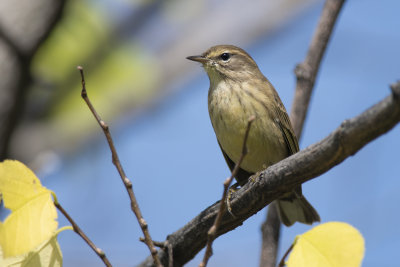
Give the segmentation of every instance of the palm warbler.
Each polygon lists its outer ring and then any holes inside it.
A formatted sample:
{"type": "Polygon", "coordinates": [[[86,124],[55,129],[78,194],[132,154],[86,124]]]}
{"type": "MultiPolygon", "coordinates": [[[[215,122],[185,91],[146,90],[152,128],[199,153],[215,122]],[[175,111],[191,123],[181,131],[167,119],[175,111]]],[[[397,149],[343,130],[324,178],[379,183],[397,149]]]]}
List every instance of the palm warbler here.
{"type": "MultiPolygon", "coordinates": [[[[248,153],[244,159],[235,178],[240,185],[244,185],[251,175],[295,153],[299,150],[298,142],[293,130],[285,108],[274,88],[268,80],[260,71],[257,65],[250,55],[240,48],[230,45],[219,45],[210,48],[201,55],[187,57],[187,59],[202,63],[210,81],[210,86],[208,94],[208,106],[210,118],[219,144],[225,159],[231,171],[240,157],[243,141],[249,118],[254,115],[256,119],[252,124],[247,141],[248,153]]],[[[289,226],[297,222],[309,224],[320,220],[318,213],[304,197],[300,186],[293,191],[288,193],[276,201],[279,215],[282,223],[289,226]]]]}

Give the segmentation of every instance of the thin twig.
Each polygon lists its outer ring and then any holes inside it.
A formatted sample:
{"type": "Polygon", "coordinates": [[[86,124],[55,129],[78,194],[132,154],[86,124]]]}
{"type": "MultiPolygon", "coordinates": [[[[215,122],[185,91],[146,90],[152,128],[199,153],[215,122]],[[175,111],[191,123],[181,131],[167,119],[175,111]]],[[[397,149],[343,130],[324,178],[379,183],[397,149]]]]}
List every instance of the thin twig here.
{"type": "Polygon", "coordinates": [[[154,245],[149,232],[147,223],[144,219],[141,212],[137,201],[132,188],[132,183],[127,177],[123,169],[121,164],[115,147],[110,132],[109,127],[100,117],[93,106],[87,94],[83,70],[82,66],[77,66],[78,70],[80,71],[81,77],[82,88],[81,95],[102,129],[105,135],[112,154],[112,161],[115,166],[128,193],[130,200],[131,204],[131,208],[135,215],[141,228],[144,235],[145,244],[147,245],[150,251],[156,266],[162,266],[157,254],[157,251],[154,245]]]}
{"type": "Polygon", "coordinates": [[[199,267],[206,267],[208,261],[212,254],[212,244],[215,238],[222,219],[224,213],[226,208],[226,203],[228,191],[231,184],[234,178],[239,170],[241,164],[248,151],[246,145],[251,125],[255,118],[255,116],[251,116],[248,120],[246,131],[244,136],[242,150],[240,157],[233,170],[230,177],[226,179],[223,185],[224,186],[222,198],[221,198],[219,210],[213,225],[212,225],[207,234],[208,235],[207,244],[206,250],[202,261],[199,265],[199,267]]]}
{"type": "Polygon", "coordinates": [[[73,228],[74,232],[76,232],[92,249],[101,259],[107,267],[111,267],[112,266],[105,254],[103,250],[97,247],[88,237],[76,223],[72,218],[64,209],[60,204],[57,199],[55,194],[52,194],[53,196],[54,201],[53,202],[56,207],[67,219],[71,224],[73,228]]]}
{"type": "MultiPolygon", "coordinates": [[[[166,241],[154,241],[153,239],[153,242],[154,246],[164,249],[166,246],[166,241]]],[[[145,239],[142,237],[140,237],[139,240],[140,241],[144,243],[145,243],[145,239]]]]}
{"type": "MultiPolygon", "coordinates": [[[[319,22],[313,37],[306,57],[304,61],[296,66],[295,71],[297,79],[295,95],[293,100],[290,117],[293,128],[298,140],[300,140],[310,101],[316,78],[319,70],[321,61],[325,52],[339,14],[345,0],[327,0],[322,11],[319,22]]],[[[263,223],[264,229],[277,236],[269,237],[265,232],[263,235],[262,247],[268,250],[269,254],[275,248],[277,254],[277,249],[279,241],[280,224],[277,224],[277,212],[276,208],[269,207],[266,221],[263,223]],[[275,242],[268,244],[268,242],[275,242]]],[[[261,256],[260,266],[269,267],[275,266],[276,262],[276,257],[265,257],[261,256]]]]}
{"type": "MultiPolygon", "coordinates": [[[[168,258],[169,267],[173,267],[173,248],[169,241],[167,240],[162,242],[153,240],[153,244],[158,247],[164,249],[164,250],[167,249],[169,257],[168,258]]],[[[145,242],[144,238],[140,237],[139,239],[141,242],[145,242]]]]}
{"type": "Polygon", "coordinates": [[[278,267],[284,267],[285,265],[285,260],[288,255],[292,250],[294,246],[293,242],[291,245],[285,253],[282,258],[280,262],[279,263],[278,267]]]}

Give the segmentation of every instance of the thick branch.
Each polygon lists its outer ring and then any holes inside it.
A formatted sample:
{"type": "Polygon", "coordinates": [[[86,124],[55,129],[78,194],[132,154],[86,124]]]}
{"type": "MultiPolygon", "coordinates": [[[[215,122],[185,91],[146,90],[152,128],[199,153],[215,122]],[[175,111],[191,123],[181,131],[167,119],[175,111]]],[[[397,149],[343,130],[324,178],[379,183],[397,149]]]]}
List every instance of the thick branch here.
{"type": "MultiPolygon", "coordinates": [[[[248,218],[285,193],[297,186],[322,174],[354,154],[364,146],[376,138],[392,129],[400,120],[400,81],[392,86],[392,94],[380,102],[356,117],[345,121],[333,132],[326,138],[287,158],[259,173],[239,190],[232,195],[231,204],[232,211],[237,217],[232,217],[228,214],[224,214],[217,236],[221,235],[238,227],[248,218]]],[[[215,220],[220,204],[217,202],[203,211],[196,217],[182,228],[166,238],[173,248],[174,266],[181,266],[194,257],[205,245],[207,241],[207,232],[215,220]]],[[[160,260],[165,264],[168,260],[168,255],[163,251],[159,251],[160,260]]],[[[149,258],[139,266],[152,266],[152,259],[149,258]]]]}

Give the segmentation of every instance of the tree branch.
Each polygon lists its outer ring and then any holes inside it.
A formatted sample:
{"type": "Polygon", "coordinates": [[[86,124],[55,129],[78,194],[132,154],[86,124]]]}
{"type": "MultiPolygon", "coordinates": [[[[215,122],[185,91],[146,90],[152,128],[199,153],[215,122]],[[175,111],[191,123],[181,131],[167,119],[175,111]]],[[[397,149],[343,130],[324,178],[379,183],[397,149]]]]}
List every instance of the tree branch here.
{"type": "MultiPolygon", "coordinates": [[[[32,21],[30,18],[21,15],[19,23],[16,27],[24,27],[27,25],[33,25],[34,33],[26,34],[21,35],[13,39],[9,33],[15,30],[9,24],[5,25],[9,17],[6,16],[0,25],[0,43],[3,42],[5,47],[1,48],[6,50],[2,53],[10,53],[8,60],[2,61],[3,68],[0,68],[3,80],[10,80],[9,84],[0,83],[1,98],[5,98],[7,105],[0,106],[0,124],[2,124],[0,128],[0,160],[7,158],[10,153],[10,146],[13,134],[22,117],[26,103],[27,95],[31,81],[30,65],[33,57],[38,48],[46,39],[60,20],[65,4],[66,0],[49,1],[45,9],[35,9],[35,4],[20,3],[19,1],[8,1],[5,6],[8,10],[27,10],[38,11],[37,20],[32,21]],[[24,42],[24,48],[20,45],[24,42]],[[14,7],[20,7],[19,9],[14,7]]],[[[13,16],[20,14],[12,12],[13,16]]]]}
{"type": "Polygon", "coordinates": [[[268,210],[266,218],[264,222],[261,227],[262,237],[262,241],[260,261],[259,267],[276,267],[276,262],[279,242],[280,234],[281,224],[277,209],[274,201],[268,206],[268,210]]]}
{"type": "Polygon", "coordinates": [[[297,79],[296,89],[291,111],[290,116],[294,131],[298,139],[300,139],[310,100],[315,81],[318,73],[320,64],[333,30],[336,20],[345,0],[327,0],[325,4],[321,15],[320,20],[312,40],[305,60],[296,66],[295,71],[297,79]]]}
{"type": "MultiPolygon", "coordinates": [[[[238,227],[247,219],[273,201],[297,186],[322,174],[356,153],[364,146],[376,138],[392,129],[400,120],[400,81],[391,86],[392,94],[356,117],[345,121],[331,134],[319,142],[277,163],[265,170],[254,175],[252,179],[240,189],[232,194],[231,204],[232,212],[236,215],[235,219],[227,213],[223,217],[217,235],[219,236],[238,227]]],[[[217,202],[203,211],[183,227],[167,237],[168,242],[172,245],[174,261],[174,266],[181,266],[194,257],[205,245],[207,241],[207,232],[215,220],[220,204],[217,202]]],[[[162,264],[168,262],[168,255],[160,249],[159,254],[162,264]]],[[[148,258],[139,266],[153,266],[152,258],[148,258]]]]}
{"type": "Polygon", "coordinates": [[[137,201],[132,187],[132,183],[126,175],[120,162],[119,157],[117,152],[110,132],[109,127],[101,118],[95,109],[90,100],[87,93],[86,88],[86,84],[82,67],[78,65],[77,69],[80,71],[81,79],[81,86],[82,84],[81,96],[86,103],[91,112],[102,129],[108,143],[112,156],[112,162],[115,166],[125,187],[130,199],[131,209],[135,215],[139,224],[144,235],[144,242],[148,247],[157,267],[163,267],[157,255],[157,251],[154,245],[148,229],[148,225],[143,217],[137,201]]]}
{"type": "MultiPolygon", "coordinates": [[[[327,0],[322,11],[319,22],[313,37],[306,57],[303,63],[297,65],[295,71],[297,79],[295,95],[293,100],[290,117],[293,128],[298,140],[300,140],[305,119],[307,115],[309,104],[317,75],[319,70],[320,64],[331,36],[340,11],[345,0],[327,0]]],[[[260,262],[260,266],[267,267],[272,267],[276,266],[276,259],[279,240],[280,228],[280,221],[276,207],[269,206],[266,220],[262,226],[262,248],[260,262]]]]}
{"type": "Polygon", "coordinates": [[[72,218],[61,205],[58,201],[58,200],[55,194],[54,193],[52,194],[53,198],[53,202],[55,206],[66,218],[71,224],[73,228],[74,232],[78,234],[92,249],[100,258],[107,267],[112,267],[112,266],[106,255],[104,251],[96,246],[83,231],[72,218]]]}

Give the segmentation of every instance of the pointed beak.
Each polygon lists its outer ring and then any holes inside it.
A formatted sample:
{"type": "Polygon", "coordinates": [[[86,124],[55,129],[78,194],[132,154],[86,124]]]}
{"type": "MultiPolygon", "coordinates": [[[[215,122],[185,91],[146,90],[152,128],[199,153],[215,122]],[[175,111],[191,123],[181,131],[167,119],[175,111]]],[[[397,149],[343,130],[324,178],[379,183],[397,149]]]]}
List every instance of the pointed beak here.
{"type": "Polygon", "coordinates": [[[185,57],[189,60],[190,60],[202,63],[203,64],[204,64],[209,61],[209,59],[201,55],[197,55],[195,56],[191,56],[185,57]]]}

